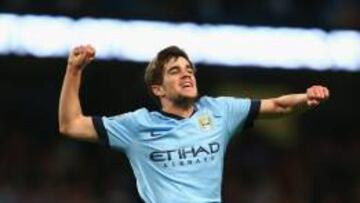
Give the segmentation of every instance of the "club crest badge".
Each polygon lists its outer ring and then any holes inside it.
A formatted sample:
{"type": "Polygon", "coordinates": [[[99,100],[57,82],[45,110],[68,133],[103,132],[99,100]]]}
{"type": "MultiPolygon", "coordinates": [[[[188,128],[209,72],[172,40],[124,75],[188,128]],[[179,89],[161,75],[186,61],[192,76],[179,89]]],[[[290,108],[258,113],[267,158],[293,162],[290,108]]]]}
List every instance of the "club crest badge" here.
{"type": "Polygon", "coordinates": [[[212,118],[208,115],[201,115],[198,119],[198,121],[200,128],[204,130],[208,130],[212,128],[213,124],[212,118]]]}

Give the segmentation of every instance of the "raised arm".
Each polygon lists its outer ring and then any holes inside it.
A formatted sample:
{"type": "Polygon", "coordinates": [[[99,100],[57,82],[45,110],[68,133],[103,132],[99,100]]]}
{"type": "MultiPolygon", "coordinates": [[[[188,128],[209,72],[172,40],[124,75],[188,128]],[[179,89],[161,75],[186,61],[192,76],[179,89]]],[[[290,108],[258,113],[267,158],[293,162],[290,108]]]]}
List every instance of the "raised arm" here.
{"type": "Polygon", "coordinates": [[[64,79],[61,92],[59,106],[59,129],[62,134],[74,138],[82,140],[92,141],[96,141],[98,137],[92,121],[91,117],[83,115],[81,105],[79,99],[79,91],[81,80],[82,72],[87,65],[93,60],[95,55],[95,51],[93,47],[88,45],[86,46],[80,46],[73,49],[69,55],[68,62],[64,79]]]}
{"type": "Polygon", "coordinates": [[[294,94],[285,95],[275,98],[265,99],[261,100],[260,112],[259,113],[259,118],[277,118],[282,116],[301,112],[305,111],[310,108],[317,106],[322,102],[325,101],[329,98],[330,94],[329,90],[325,87],[316,85],[318,86],[313,86],[307,89],[306,93],[294,94]]]}

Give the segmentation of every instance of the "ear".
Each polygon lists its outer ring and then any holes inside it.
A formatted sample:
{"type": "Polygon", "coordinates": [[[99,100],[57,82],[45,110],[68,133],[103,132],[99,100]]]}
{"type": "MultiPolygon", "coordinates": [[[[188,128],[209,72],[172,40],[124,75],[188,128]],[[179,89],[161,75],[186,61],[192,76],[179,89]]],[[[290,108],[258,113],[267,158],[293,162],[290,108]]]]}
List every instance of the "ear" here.
{"type": "Polygon", "coordinates": [[[161,97],[165,95],[165,92],[162,86],[160,85],[153,85],[151,86],[153,94],[158,97],[161,97]]]}

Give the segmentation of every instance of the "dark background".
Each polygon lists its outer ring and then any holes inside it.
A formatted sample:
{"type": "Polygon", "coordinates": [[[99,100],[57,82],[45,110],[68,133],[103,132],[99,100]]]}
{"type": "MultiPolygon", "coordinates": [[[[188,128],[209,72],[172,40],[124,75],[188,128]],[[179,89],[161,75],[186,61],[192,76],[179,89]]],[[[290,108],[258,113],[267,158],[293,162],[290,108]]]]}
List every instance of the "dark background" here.
{"type": "MultiPolygon", "coordinates": [[[[323,84],[331,90],[331,99],[317,108],[298,116],[272,121],[258,121],[254,128],[234,137],[228,149],[226,160],[223,185],[223,197],[226,202],[267,203],[360,203],[360,93],[360,72],[327,71],[323,72],[303,70],[264,69],[257,67],[226,67],[197,64],[199,88],[202,94],[214,96],[227,95],[263,98],[304,91],[313,84],[323,84]]],[[[135,186],[135,181],[128,162],[123,154],[109,150],[95,144],[76,141],[60,136],[58,132],[57,114],[59,96],[67,59],[20,57],[8,55],[0,58],[0,202],[37,202],[112,202],[135,203],[140,202],[135,186]]],[[[51,1],[3,0],[0,4],[0,12],[67,15],[77,18],[85,16],[172,21],[181,22],[188,21],[200,23],[229,23],[233,24],[299,27],[319,27],[327,30],[338,29],[358,29],[360,24],[360,10],[359,1],[353,0],[324,1],[296,0],[238,0],[175,0],[171,1],[159,0],[108,0],[104,1],[66,0],[51,1]]],[[[143,106],[154,107],[153,103],[147,95],[143,81],[143,71],[147,64],[113,61],[96,61],[85,70],[81,92],[81,97],[84,113],[91,115],[113,115],[136,109],[143,106]]]]}

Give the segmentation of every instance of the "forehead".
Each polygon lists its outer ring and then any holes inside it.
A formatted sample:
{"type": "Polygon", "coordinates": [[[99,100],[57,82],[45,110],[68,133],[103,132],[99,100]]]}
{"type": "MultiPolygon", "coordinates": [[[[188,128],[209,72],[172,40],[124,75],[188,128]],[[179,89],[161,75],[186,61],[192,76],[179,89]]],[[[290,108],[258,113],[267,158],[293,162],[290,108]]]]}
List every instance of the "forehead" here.
{"type": "Polygon", "coordinates": [[[189,61],[183,57],[179,56],[181,57],[172,57],[168,62],[164,64],[164,69],[165,71],[175,66],[186,66],[190,65],[189,61]]]}

